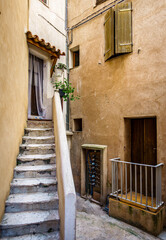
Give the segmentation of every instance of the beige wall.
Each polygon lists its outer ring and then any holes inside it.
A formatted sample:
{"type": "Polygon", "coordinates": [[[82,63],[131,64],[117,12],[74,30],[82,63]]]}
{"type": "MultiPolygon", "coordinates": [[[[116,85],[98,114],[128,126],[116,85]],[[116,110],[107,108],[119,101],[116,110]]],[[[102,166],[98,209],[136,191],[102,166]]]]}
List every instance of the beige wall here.
{"type": "MultiPolygon", "coordinates": [[[[74,69],[70,70],[70,79],[78,91],[78,93],[81,97],[80,100],[71,103],[71,128],[73,118],[83,118],[83,131],[74,133],[73,137],[71,158],[76,186],[77,191],[80,191],[80,170],[81,144],[91,143],[108,145],[108,159],[116,157],[120,157],[123,161],[125,153],[124,149],[125,143],[125,135],[124,137],[125,128],[124,117],[157,116],[157,163],[162,162],[166,164],[166,150],[165,146],[166,140],[166,75],[166,31],[163,29],[166,23],[165,14],[166,4],[165,0],[157,2],[153,0],[147,0],[146,3],[142,0],[133,0],[133,11],[132,15],[133,25],[133,52],[130,54],[122,55],[104,62],[104,14],[83,25],[78,28],[73,30],[73,42],[70,48],[73,48],[79,44],[80,50],[80,66],[74,69]],[[138,55],[138,48],[140,51],[138,55]]],[[[77,23],[85,17],[101,8],[112,1],[108,1],[94,8],[92,0],[69,0],[69,27],[77,23]]],[[[163,184],[162,188],[164,201],[166,202],[165,186],[166,180],[166,168],[164,165],[163,174],[163,184]]],[[[108,163],[108,187],[111,182],[111,177],[110,166],[108,163]]]]}
{"type": "Polygon", "coordinates": [[[8,0],[6,1],[0,1],[0,27],[1,31],[0,36],[0,96],[0,104],[0,218],[2,217],[4,210],[4,203],[9,193],[10,185],[13,175],[13,169],[16,164],[16,158],[19,152],[19,147],[26,123],[27,115],[28,91],[28,50],[25,32],[27,31],[28,15],[28,0],[16,0],[18,1],[8,0]]]}

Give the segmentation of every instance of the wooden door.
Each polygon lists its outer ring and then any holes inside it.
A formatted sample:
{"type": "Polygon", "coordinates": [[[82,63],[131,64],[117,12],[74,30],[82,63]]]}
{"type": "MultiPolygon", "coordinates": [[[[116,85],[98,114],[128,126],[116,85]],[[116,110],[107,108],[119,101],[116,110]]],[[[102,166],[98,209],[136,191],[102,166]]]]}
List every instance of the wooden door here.
{"type": "MultiPolygon", "coordinates": [[[[131,119],[131,162],[145,164],[152,165],[156,165],[157,163],[157,154],[156,147],[157,149],[156,132],[156,118],[147,118],[143,119],[131,119]]],[[[147,176],[148,194],[150,197],[151,191],[151,168],[147,167],[147,176]]],[[[145,196],[145,167],[142,167],[142,191],[145,196]]],[[[137,191],[140,192],[140,169],[141,168],[137,167],[137,191]]],[[[133,165],[132,170],[132,178],[133,189],[135,189],[135,168],[133,165]]],[[[153,188],[155,191],[155,170],[153,173],[153,188]]]]}

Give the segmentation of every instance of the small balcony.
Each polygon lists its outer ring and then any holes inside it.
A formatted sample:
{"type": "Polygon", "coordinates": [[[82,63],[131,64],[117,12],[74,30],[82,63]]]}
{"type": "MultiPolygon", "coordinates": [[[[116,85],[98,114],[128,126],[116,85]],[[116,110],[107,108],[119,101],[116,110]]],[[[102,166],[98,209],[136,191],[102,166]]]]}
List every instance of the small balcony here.
{"type": "Polygon", "coordinates": [[[157,165],[152,165],[121,161],[119,157],[114,159],[110,159],[112,167],[112,189],[109,200],[109,215],[113,217],[117,218],[126,222],[142,229],[156,236],[160,234],[162,230],[165,216],[165,211],[164,204],[162,200],[162,192],[161,188],[162,182],[162,172],[163,164],[161,163],[157,165]]]}
{"type": "Polygon", "coordinates": [[[130,162],[122,161],[118,158],[113,158],[115,159],[110,159],[112,166],[112,191],[110,196],[115,198],[121,201],[150,211],[155,212],[163,205],[162,196],[161,186],[162,180],[162,170],[163,164],[161,163],[157,165],[150,165],[130,162]]]}

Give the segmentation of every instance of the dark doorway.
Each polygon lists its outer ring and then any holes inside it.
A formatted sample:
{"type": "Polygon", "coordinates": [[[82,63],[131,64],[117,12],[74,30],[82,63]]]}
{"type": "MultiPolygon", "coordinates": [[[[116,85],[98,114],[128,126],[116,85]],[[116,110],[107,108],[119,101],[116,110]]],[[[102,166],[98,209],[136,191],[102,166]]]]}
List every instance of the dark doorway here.
{"type": "MultiPolygon", "coordinates": [[[[157,149],[156,128],[156,118],[144,118],[140,119],[131,119],[131,162],[136,163],[152,165],[156,165],[157,163],[157,149]]],[[[150,197],[151,191],[151,168],[147,166],[147,176],[148,194],[150,197]]],[[[145,167],[142,167],[142,193],[145,194],[145,167]]],[[[137,167],[137,191],[140,192],[140,169],[141,168],[137,167]]],[[[133,178],[132,177],[133,186],[135,186],[135,167],[133,166],[132,170],[132,174],[133,178]]],[[[155,192],[155,170],[153,170],[153,186],[155,192]]]]}

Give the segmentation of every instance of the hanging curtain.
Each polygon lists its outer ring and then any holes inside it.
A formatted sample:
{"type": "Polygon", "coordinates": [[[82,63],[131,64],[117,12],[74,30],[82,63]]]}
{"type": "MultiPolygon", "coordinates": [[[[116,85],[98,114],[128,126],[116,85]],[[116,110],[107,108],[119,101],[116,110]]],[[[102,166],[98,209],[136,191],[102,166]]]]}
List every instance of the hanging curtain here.
{"type": "Polygon", "coordinates": [[[45,118],[46,114],[46,110],[43,104],[43,61],[40,59],[31,54],[29,56],[29,88],[28,93],[29,91],[28,102],[28,116],[29,118],[32,114],[31,113],[31,102],[32,86],[34,83],[35,87],[35,91],[37,110],[38,116],[40,116],[43,118],[45,118]]]}

